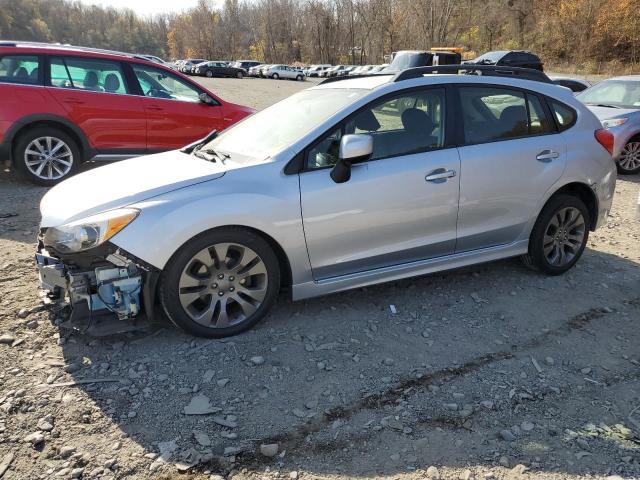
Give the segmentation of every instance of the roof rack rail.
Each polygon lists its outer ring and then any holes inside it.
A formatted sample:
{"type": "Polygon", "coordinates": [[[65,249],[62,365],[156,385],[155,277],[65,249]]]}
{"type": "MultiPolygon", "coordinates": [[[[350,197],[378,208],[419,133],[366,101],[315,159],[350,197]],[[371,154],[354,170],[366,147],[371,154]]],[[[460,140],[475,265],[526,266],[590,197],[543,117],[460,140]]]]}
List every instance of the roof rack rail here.
{"type": "Polygon", "coordinates": [[[23,46],[27,47],[31,46],[36,47],[63,48],[95,53],[99,53],[124,56],[132,57],[140,59],[146,59],[139,54],[134,54],[126,52],[90,47],[59,43],[53,43],[28,41],[0,40],[0,46],[8,47],[6,46],[14,47],[23,46]]]}
{"type": "Polygon", "coordinates": [[[376,73],[356,75],[350,75],[331,77],[325,79],[317,85],[322,85],[335,82],[344,80],[361,78],[372,77],[384,76],[384,75],[388,76],[393,75],[393,72],[389,73],[383,72],[376,73]]]}
{"type": "Polygon", "coordinates": [[[418,67],[406,69],[396,74],[391,82],[397,82],[421,77],[426,74],[451,73],[459,74],[476,75],[511,77],[547,83],[553,83],[549,77],[541,71],[533,69],[517,67],[512,67],[488,65],[462,64],[460,65],[449,65],[418,67]]]}

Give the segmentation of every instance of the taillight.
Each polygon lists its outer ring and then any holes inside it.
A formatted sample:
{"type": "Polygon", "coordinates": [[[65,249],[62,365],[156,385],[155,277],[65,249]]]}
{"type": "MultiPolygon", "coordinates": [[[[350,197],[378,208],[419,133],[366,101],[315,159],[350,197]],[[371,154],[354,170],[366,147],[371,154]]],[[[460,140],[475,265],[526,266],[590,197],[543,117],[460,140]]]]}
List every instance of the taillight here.
{"type": "Polygon", "coordinates": [[[605,129],[600,129],[595,131],[595,137],[598,142],[612,155],[614,146],[614,135],[609,131],[605,129]]]}

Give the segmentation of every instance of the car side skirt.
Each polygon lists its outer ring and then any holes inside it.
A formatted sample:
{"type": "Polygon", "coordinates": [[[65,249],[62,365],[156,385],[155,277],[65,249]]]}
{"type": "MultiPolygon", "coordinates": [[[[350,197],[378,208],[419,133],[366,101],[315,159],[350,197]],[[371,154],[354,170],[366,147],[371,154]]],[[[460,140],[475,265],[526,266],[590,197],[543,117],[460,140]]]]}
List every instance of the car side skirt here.
{"type": "Polygon", "coordinates": [[[513,257],[528,253],[528,238],[506,245],[491,247],[473,251],[454,254],[441,257],[418,261],[334,277],[326,279],[298,284],[292,286],[292,299],[295,301],[361,287],[417,276],[458,268],[480,263],[513,257]]]}

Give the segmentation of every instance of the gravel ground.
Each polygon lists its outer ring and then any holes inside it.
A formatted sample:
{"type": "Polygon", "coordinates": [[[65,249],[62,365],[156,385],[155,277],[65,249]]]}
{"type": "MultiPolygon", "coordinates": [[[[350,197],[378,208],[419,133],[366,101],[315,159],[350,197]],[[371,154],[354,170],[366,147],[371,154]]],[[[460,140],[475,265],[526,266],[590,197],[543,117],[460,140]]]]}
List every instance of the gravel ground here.
{"type": "MultiPolygon", "coordinates": [[[[610,222],[592,236],[581,262],[565,276],[550,278],[529,271],[514,259],[292,303],[283,296],[270,316],[252,331],[225,341],[193,339],[160,320],[151,333],[98,338],[61,332],[51,324],[56,314],[40,306],[33,257],[38,220],[38,203],[45,190],[19,181],[6,171],[0,178],[0,477],[15,479],[62,478],[235,478],[422,478],[481,479],[640,478],[640,224],[634,216],[640,176],[619,179],[610,222]]],[[[299,82],[217,79],[203,81],[224,98],[260,108],[305,86],[299,82]]]]}

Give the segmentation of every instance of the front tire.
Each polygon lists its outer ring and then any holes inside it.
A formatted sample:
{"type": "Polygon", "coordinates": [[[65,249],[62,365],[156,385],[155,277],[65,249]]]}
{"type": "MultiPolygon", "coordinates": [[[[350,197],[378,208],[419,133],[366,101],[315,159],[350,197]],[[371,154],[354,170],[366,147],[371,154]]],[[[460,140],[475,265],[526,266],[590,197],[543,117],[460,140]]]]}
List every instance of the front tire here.
{"type": "Polygon", "coordinates": [[[640,140],[632,140],[627,143],[623,149],[616,163],[617,167],[618,173],[626,175],[640,172],[640,140]]]}
{"type": "Polygon", "coordinates": [[[244,75],[241,71],[238,71],[236,74],[236,78],[239,79],[243,79],[244,75]]]}
{"type": "Polygon", "coordinates": [[[301,75],[298,75],[296,78],[297,81],[303,81],[304,79],[305,78],[301,75]]]}
{"type": "Polygon", "coordinates": [[[279,79],[279,75],[276,73],[274,73],[271,77],[272,79],[277,80],[279,79]]]}
{"type": "Polygon", "coordinates": [[[586,246],[589,234],[590,216],[585,204],[577,197],[565,194],[560,194],[551,198],[540,214],[535,224],[530,237],[528,254],[523,256],[523,262],[529,267],[551,275],[559,275],[564,273],[574,266],[581,256],[586,246]]]}
{"type": "Polygon", "coordinates": [[[207,70],[205,74],[207,76],[205,77],[212,78],[213,76],[213,72],[211,70],[207,70]]]}
{"type": "Polygon", "coordinates": [[[39,185],[50,187],[71,176],[77,172],[81,159],[80,149],[76,141],[64,131],[50,127],[39,127],[28,130],[17,139],[13,155],[14,165],[21,176],[30,181],[39,185]]]}
{"type": "Polygon", "coordinates": [[[280,285],[280,270],[278,260],[272,248],[262,237],[248,230],[236,227],[216,229],[199,235],[188,242],[171,258],[161,277],[160,286],[160,300],[167,315],[177,326],[194,335],[212,338],[220,338],[238,334],[252,327],[266,315],[276,300],[280,285]]]}

